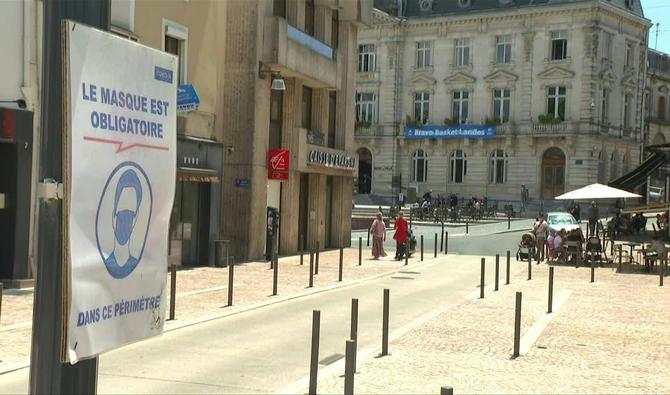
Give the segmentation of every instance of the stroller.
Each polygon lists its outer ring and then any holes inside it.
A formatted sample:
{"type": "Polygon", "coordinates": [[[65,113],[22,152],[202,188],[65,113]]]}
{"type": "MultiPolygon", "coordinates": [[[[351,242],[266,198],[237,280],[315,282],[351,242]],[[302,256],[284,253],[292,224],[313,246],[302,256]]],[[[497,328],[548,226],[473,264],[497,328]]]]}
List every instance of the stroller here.
{"type": "Polygon", "coordinates": [[[518,245],[518,250],[516,256],[516,261],[527,261],[532,258],[535,248],[536,242],[536,238],[533,232],[527,232],[522,235],[521,241],[518,245]]]}

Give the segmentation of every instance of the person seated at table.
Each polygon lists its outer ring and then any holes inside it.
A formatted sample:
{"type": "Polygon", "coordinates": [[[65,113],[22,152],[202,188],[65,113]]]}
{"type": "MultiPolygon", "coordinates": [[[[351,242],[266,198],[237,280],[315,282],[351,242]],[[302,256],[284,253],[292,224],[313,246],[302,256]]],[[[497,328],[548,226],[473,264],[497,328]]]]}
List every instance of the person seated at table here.
{"type": "Polygon", "coordinates": [[[564,240],[566,236],[566,232],[565,229],[561,229],[554,237],[554,246],[553,253],[557,261],[565,261],[565,247],[564,240]]]}
{"type": "Polygon", "coordinates": [[[667,260],[668,253],[667,249],[664,244],[660,237],[654,236],[650,247],[646,252],[652,252],[653,256],[652,264],[650,265],[647,264],[647,260],[645,258],[645,266],[649,271],[655,259],[659,261],[659,268],[662,262],[667,260]]]}
{"type": "MultiPolygon", "coordinates": [[[[567,252],[574,252],[581,255],[584,238],[580,228],[574,229],[569,232],[566,237],[566,241],[572,242],[576,242],[579,244],[574,247],[571,246],[567,248],[567,252]]],[[[577,259],[576,258],[573,254],[573,259],[577,259]]]]}
{"type": "Polygon", "coordinates": [[[554,240],[556,236],[556,232],[553,228],[547,237],[546,243],[547,247],[547,261],[551,262],[553,260],[554,256],[553,252],[554,250],[554,240]]]}
{"type": "Polygon", "coordinates": [[[647,219],[646,218],[643,214],[638,212],[635,215],[632,219],[632,223],[633,231],[636,233],[640,233],[640,231],[644,231],[646,228],[647,219]]]}

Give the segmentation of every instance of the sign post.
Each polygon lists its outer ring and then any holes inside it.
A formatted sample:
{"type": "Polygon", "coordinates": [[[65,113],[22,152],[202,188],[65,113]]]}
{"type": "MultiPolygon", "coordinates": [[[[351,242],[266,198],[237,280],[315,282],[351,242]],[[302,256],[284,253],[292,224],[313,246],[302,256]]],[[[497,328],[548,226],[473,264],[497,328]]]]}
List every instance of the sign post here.
{"type": "MultiPolygon", "coordinates": [[[[37,265],[35,287],[29,393],[95,393],[97,389],[97,359],[93,358],[74,365],[63,363],[61,359],[62,337],[62,312],[63,277],[65,270],[61,260],[64,255],[62,233],[62,218],[63,201],[57,196],[40,196],[39,213],[37,265]]],[[[43,67],[41,93],[41,124],[45,127],[40,135],[41,145],[38,180],[54,180],[59,184],[63,179],[63,161],[62,154],[63,134],[61,130],[63,113],[62,70],[61,21],[68,18],[107,30],[110,22],[110,0],[74,0],[65,2],[51,1],[43,2],[43,67]]]]}
{"type": "Polygon", "coordinates": [[[74,22],[68,22],[65,32],[66,80],[66,131],[64,167],[64,240],[67,287],[63,295],[64,338],[62,360],[72,363],[96,356],[103,352],[162,333],[164,324],[169,220],[174,198],[176,163],[176,131],[177,57],[74,22]]]}

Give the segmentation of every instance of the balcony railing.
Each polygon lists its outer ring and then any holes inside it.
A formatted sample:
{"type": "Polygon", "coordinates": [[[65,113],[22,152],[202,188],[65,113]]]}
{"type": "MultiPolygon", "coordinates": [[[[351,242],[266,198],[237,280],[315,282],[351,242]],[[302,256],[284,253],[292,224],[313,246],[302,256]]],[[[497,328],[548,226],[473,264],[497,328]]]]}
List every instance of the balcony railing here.
{"type": "Polygon", "coordinates": [[[567,122],[562,122],[560,123],[533,123],[532,129],[534,133],[555,133],[566,132],[567,128],[567,122]]]}
{"type": "Polygon", "coordinates": [[[303,45],[308,47],[314,51],[325,57],[329,59],[334,59],[334,54],[333,49],[329,46],[310,35],[288,24],[288,38],[303,45]]]}

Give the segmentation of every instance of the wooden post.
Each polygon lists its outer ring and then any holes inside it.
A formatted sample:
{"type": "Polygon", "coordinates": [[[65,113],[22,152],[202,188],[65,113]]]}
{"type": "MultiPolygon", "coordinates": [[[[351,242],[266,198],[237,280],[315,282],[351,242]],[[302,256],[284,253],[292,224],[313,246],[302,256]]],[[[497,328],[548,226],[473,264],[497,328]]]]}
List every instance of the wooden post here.
{"type": "Polygon", "coordinates": [[[494,291],[498,291],[499,289],[499,254],[496,254],[495,265],[495,276],[494,287],[494,291]]]}
{"type": "Polygon", "coordinates": [[[233,305],[233,295],[234,273],[234,257],[231,257],[230,262],[228,266],[228,295],[227,306],[230,306],[229,307],[233,305]]]}
{"type": "Polygon", "coordinates": [[[383,311],[382,334],[382,351],[381,355],[384,356],[388,355],[389,328],[389,305],[390,293],[389,289],[384,289],[383,298],[383,311]]]}
{"type": "Polygon", "coordinates": [[[339,252],[339,264],[338,277],[338,281],[341,282],[343,277],[343,247],[340,247],[339,252]]]}
{"type": "Polygon", "coordinates": [[[552,313],[553,307],[553,287],[554,271],[554,267],[550,267],[549,270],[549,276],[548,297],[548,310],[547,312],[548,314],[552,313]]]}
{"type": "Polygon", "coordinates": [[[420,259],[423,263],[424,253],[424,237],[425,236],[421,235],[420,242],[420,259]]]}
{"type": "Polygon", "coordinates": [[[507,250],[506,259],[506,285],[509,285],[510,283],[510,252],[511,251],[507,250]]]}
{"type": "Polygon", "coordinates": [[[481,262],[480,281],[480,297],[482,300],[485,296],[485,292],[484,290],[485,284],[485,258],[481,258],[481,262]]]}
{"type": "Polygon", "coordinates": [[[521,319],[522,292],[516,292],[515,314],[514,331],[514,339],[513,354],[513,358],[517,358],[519,356],[520,348],[520,341],[521,319]]]}
{"type": "Polygon", "coordinates": [[[176,300],[176,265],[172,264],[170,267],[171,278],[170,285],[170,290],[171,294],[170,297],[169,320],[175,320],[176,300]]]}
{"type": "Polygon", "coordinates": [[[310,367],[309,390],[309,395],[316,395],[317,393],[319,346],[320,338],[320,310],[313,310],[312,335],[310,367]]]}

